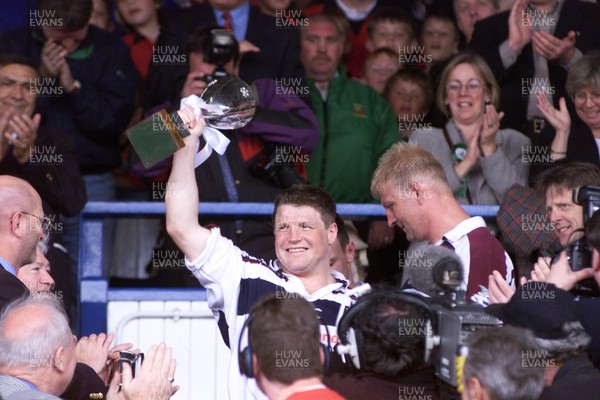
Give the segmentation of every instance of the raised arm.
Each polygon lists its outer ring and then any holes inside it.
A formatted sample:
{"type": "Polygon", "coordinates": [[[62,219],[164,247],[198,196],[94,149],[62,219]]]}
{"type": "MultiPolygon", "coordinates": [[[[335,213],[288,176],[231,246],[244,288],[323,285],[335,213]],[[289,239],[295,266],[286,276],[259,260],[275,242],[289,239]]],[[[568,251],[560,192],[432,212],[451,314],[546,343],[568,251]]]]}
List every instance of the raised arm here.
{"type": "Polygon", "coordinates": [[[174,153],[172,170],[168,181],[165,199],[166,207],[166,224],[167,232],[189,260],[194,260],[201,254],[205,247],[210,234],[209,230],[201,226],[198,221],[198,206],[199,202],[198,191],[194,170],[194,156],[196,152],[197,141],[205,125],[203,118],[196,121],[192,108],[188,106],[178,113],[183,122],[190,132],[190,136],[184,139],[185,147],[174,153]]]}

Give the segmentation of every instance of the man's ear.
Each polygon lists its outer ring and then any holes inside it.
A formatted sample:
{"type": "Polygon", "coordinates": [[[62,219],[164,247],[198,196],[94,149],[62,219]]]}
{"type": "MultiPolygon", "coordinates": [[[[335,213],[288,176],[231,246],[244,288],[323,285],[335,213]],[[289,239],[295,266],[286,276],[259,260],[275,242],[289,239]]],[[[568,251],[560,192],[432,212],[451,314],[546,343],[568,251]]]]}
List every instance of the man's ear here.
{"type": "Polygon", "coordinates": [[[52,364],[54,368],[61,372],[64,372],[66,368],[66,359],[65,348],[61,345],[55,352],[52,358],[52,364]]]}
{"type": "Polygon", "coordinates": [[[600,285],[600,252],[594,248],[592,250],[592,267],[595,281],[600,285]]]}
{"type": "Polygon", "coordinates": [[[260,366],[258,362],[257,356],[254,354],[252,354],[252,362],[253,374],[255,378],[258,376],[261,371],[260,370],[260,366]]]}
{"type": "Polygon", "coordinates": [[[18,212],[13,214],[10,220],[10,225],[11,233],[19,237],[23,237],[26,233],[26,230],[31,229],[30,223],[27,219],[23,213],[18,212]]]}
{"type": "Polygon", "coordinates": [[[335,222],[331,224],[328,229],[328,242],[330,246],[335,240],[337,238],[338,230],[337,224],[335,222]]]}
{"type": "Polygon", "coordinates": [[[355,243],[351,240],[350,240],[345,250],[346,259],[348,263],[352,263],[354,261],[356,249],[355,247],[355,243]]]}
{"type": "Polygon", "coordinates": [[[420,205],[424,203],[425,200],[429,200],[431,197],[430,189],[426,186],[419,182],[411,182],[410,185],[411,189],[414,193],[415,198],[420,205]]]}
{"type": "Polygon", "coordinates": [[[324,349],[322,345],[319,345],[319,357],[321,365],[324,365],[325,361],[325,358],[324,349]]]}
{"type": "Polygon", "coordinates": [[[463,395],[463,399],[468,400],[482,400],[487,399],[486,393],[484,389],[476,377],[471,377],[465,384],[463,390],[464,391],[463,395]],[[466,397],[464,396],[466,393],[466,397]]]}
{"type": "Polygon", "coordinates": [[[595,273],[600,273],[600,252],[594,248],[592,248],[592,267],[595,273]]]}

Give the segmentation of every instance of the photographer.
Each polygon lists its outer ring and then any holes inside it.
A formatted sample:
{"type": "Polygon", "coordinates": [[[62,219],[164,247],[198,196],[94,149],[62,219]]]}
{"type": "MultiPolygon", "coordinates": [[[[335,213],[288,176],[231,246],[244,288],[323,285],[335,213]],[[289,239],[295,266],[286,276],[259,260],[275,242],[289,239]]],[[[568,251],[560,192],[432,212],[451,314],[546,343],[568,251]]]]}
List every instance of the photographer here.
{"type": "MultiPolygon", "coordinates": [[[[538,195],[544,197],[545,201],[548,219],[551,225],[553,234],[558,240],[562,248],[566,248],[569,244],[581,238],[582,234],[576,231],[584,227],[583,206],[573,203],[573,190],[581,186],[589,185],[600,186],[600,168],[590,163],[573,162],[554,167],[546,171],[539,177],[536,188],[538,195]]],[[[488,286],[491,303],[506,303],[511,297],[515,290],[505,284],[500,274],[494,271],[490,276],[488,286]]],[[[538,281],[545,281],[550,270],[551,257],[540,257],[535,264],[531,273],[531,279],[538,281]]],[[[520,214],[524,216],[529,214],[520,214]]]]}
{"type": "MultiPolygon", "coordinates": [[[[306,104],[295,95],[281,93],[281,85],[272,80],[260,79],[253,83],[257,100],[257,109],[253,120],[242,129],[223,132],[232,142],[224,156],[213,155],[196,172],[196,182],[202,182],[200,202],[272,202],[282,189],[302,180],[296,166],[303,171],[305,162],[296,162],[308,159],[308,154],[312,153],[318,139],[319,127],[314,114],[306,104]],[[288,182],[269,180],[267,176],[283,176],[289,176],[288,182]],[[271,161],[270,167],[261,165],[265,158],[271,161]]],[[[219,65],[229,74],[238,75],[240,56],[238,43],[232,35],[227,45],[213,39],[213,28],[199,28],[188,40],[189,72],[181,92],[181,98],[194,94],[200,95],[210,81],[218,75],[219,65]]],[[[221,232],[244,250],[260,258],[274,259],[273,228],[269,220],[217,220],[212,218],[202,221],[202,225],[215,222],[221,228],[221,232]]]]}
{"type": "MultiPolygon", "coordinates": [[[[586,227],[586,234],[588,243],[592,246],[592,268],[587,268],[577,271],[573,271],[570,267],[566,252],[561,253],[560,257],[557,262],[553,264],[547,279],[547,283],[553,284],[560,290],[571,290],[580,281],[592,277],[600,285],[600,212],[595,212],[586,227]]],[[[600,315],[600,299],[596,298],[582,298],[575,302],[578,315],[587,332],[591,335],[592,339],[589,351],[590,357],[597,368],[600,367],[600,320],[597,315],[600,315]]]]}
{"type": "Polygon", "coordinates": [[[438,399],[434,370],[433,366],[426,364],[424,359],[427,316],[423,309],[404,300],[402,296],[390,290],[376,289],[361,297],[344,315],[338,325],[338,332],[341,338],[352,329],[358,339],[354,342],[349,335],[349,344],[357,347],[358,361],[353,360],[355,367],[357,362],[360,369],[352,375],[336,373],[325,377],[324,383],[350,400],[363,400],[369,398],[381,400],[404,398],[408,398],[418,394],[422,398],[432,400],[438,399]]]}

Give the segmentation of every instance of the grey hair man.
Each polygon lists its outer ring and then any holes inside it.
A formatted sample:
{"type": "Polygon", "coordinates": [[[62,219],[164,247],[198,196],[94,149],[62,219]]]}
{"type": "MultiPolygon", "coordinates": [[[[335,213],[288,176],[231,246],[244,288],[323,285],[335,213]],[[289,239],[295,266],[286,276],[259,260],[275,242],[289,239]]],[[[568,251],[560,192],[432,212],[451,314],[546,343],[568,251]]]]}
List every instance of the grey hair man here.
{"type": "MultiPolygon", "coordinates": [[[[544,368],[544,390],[539,398],[541,400],[575,398],[579,400],[596,399],[600,388],[600,371],[594,368],[587,352],[591,339],[581,323],[576,304],[569,293],[558,289],[553,285],[543,282],[528,282],[516,291],[507,304],[491,304],[485,311],[502,320],[506,324],[531,329],[535,337],[536,354],[527,358],[541,358],[540,366],[544,368]]],[[[532,366],[531,359],[527,365],[532,366]]]]}
{"type": "MultiPolygon", "coordinates": [[[[62,304],[55,295],[40,296],[25,296],[17,299],[7,305],[0,315],[0,399],[61,400],[58,396],[65,392],[73,378],[76,366],[76,337],[71,333],[66,315],[62,304]]],[[[112,400],[126,399],[131,400],[168,400],[179,388],[173,386],[176,365],[171,349],[162,343],[149,349],[146,360],[135,379],[130,368],[124,366],[122,375],[115,372],[105,399],[112,400]]]]}
{"type": "Polygon", "coordinates": [[[75,354],[76,337],[72,335],[62,305],[59,300],[50,296],[43,297],[23,297],[9,304],[0,316],[0,398],[9,398],[17,392],[34,390],[45,393],[35,398],[54,399],[64,392],[72,379],[76,364],[75,354]]]}
{"type": "Polygon", "coordinates": [[[533,336],[530,330],[509,326],[498,329],[488,329],[475,332],[469,339],[469,353],[466,359],[463,370],[463,400],[481,399],[500,400],[537,400],[543,388],[543,381],[544,369],[539,366],[538,352],[533,347],[533,336]],[[525,363],[527,355],[532,355],[531,363],[525,363]]]}

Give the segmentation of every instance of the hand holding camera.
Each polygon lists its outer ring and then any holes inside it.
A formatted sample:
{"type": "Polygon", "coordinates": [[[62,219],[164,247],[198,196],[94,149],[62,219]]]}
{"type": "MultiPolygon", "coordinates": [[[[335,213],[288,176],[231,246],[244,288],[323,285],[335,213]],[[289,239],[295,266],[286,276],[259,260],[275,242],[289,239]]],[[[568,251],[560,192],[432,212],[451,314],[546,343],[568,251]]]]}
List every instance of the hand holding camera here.
{"type": "Polygon", "coordinates": [[[593,277],[593,272],[592,268],[585,268],[578,270],[573,270],[569,262],[566,250],[560,253],[559,258],[553,264],[547,279],[547,282],[553,284],[559,288],[568,291],[574,288],[579,281],[593,277]]]}
{"type": "Polygon", "coordinates": [[[163,343],[159,345],[153,345],[149,350],[143,362],[140,362],[139,371],[134,375],[134,369],[132,365],[142,358],[134,354],[133,359],[126,354],[128,352],[121,352],[120,364],[122,369],[122,373],[115,373],[112,380],[107,396],[107,400],[115,400],[119,399],[132,400],[167,400],[178,391],[179,386],[173,386],[174,379],[176,368],[176,362],[172,357],[172,349],[163,343]]]}
{"type": "Polygon", "coordinates": [[[187,76],[183,87],[181,93],[181,98],[187,97],[193,94],[200,96],[206,87],[207,83],[208,83],[205,76],[202,72],[190,72],[187,76]]]}

